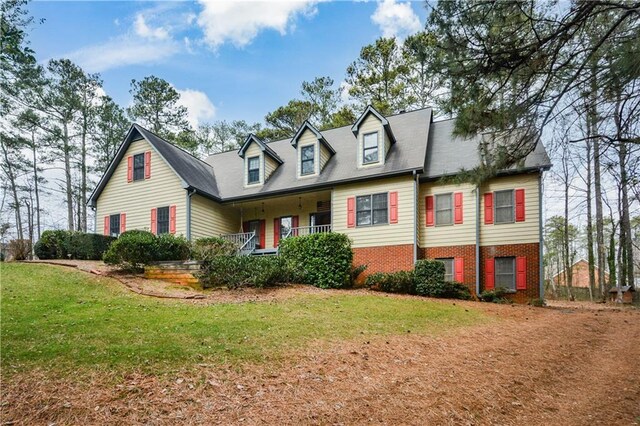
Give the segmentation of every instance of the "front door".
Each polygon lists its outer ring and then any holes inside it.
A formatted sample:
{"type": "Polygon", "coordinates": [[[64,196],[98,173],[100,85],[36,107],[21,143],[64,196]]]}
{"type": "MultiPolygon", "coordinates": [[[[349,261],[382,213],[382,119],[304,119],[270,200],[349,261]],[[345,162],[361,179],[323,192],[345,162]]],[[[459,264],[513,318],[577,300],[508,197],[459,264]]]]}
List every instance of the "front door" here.
{"type": "Polygon", "coordinates": [[[256,248],[260,249],[261,248],[261,231],[260,220],[253,220],[248,222],[248,228],[245,232],[255,232],[255,234],[256,248]]]}

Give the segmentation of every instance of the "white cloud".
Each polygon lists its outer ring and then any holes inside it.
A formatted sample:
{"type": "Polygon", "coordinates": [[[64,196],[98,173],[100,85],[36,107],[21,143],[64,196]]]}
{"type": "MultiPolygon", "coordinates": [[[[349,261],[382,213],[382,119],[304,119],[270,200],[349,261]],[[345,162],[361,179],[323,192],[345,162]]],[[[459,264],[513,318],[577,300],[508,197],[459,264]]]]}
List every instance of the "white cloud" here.
{"type": "Polygon", "coordinates": [[[89,72],[102,72],[106,70],[131,65],[153,63],[157,63],[170,57],[177,53],[180,49],[178,44],[171,40],[143,40],[129,35],[125,35],[108,41],[102,44],[90,46],[69,53],[65,56],[77,63],[84,69],[89,72]]]}
{"type": "Polygon", "coordinates": [[[165,40],[169,38],[169,33],[166,28],[161,27],[153,28],[149,27],[143,14],[138,12],[134,23],[134,27],[136,34],[144,38],[154,39],[161,40],[165,40]]]}
{"type": "Polygon", "coordinates": [[[374,23],[379,26],[384,37],[395,37],[403,38],[410,34],[421,30],[422,26],[418,17],[413,10],[410,3],[400,3],[395,0],[385,0],[379,4],[371,18],[374,23]]]}
{"type": "Polygon", "coordinates": [[[317,0],[277,1],[272,2],[262,1],[221,1],[199,0],[203,8],[198,17],[197,21],[204,33],[204,39],[207,44],[214,49],[227,42],[239,47],[249,44],[261,31],[269,29],[278,31],[282,36],[293,28],[296,18],[300,15],[311,16],[316,13],[317,0]]]}
{"type": "Polygon", "coordinates": [[[180,96],[179,104],[186,107],[188,111],[188,120],[191,126],[195,128],[200,123],[213,119],[216,112],[216,108],[206,94],[203,92],[191,89],[179,90],[181,89],[176,89],[180,96]]]}

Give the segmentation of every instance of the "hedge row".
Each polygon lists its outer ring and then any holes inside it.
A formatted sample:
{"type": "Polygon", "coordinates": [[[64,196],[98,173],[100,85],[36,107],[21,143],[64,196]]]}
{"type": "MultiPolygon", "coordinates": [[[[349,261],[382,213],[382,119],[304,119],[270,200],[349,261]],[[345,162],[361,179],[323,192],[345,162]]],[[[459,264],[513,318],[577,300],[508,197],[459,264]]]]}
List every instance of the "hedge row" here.
{"type": "Polygon", "coordinates": [[[451,282],[445,281],[445,272],[444,263],[434,260],[420,260],[416,263],[414,271],[402,271],[391,273],[377,273],[369,275],[366,280],[366,285],[373,290],[394,293],[415,294],[423,296],[442,298],[470,299],[471,295],[468,288],[462,284],[455,282],[451,282]]]}
{"type": "Polygon", "coordinates": [[[183,237],[170,234],[162,234],[157,236],[147,231],[135,230],[123,232],[111,245],[104,255],[103,260],[108,264],[117,265],[125,269],[139,270],[149,263],[157,261],[182,260],[186,260],[190,258],[191,254],[191,244],[183,237]]]}
{"type": "Polygon", "coordinates": [[[97,234],[72,231],[58,230],[48,230],[43,232],[39,240],[34,247],[34,253],[40,259],[69,259],[92,260],[100,260],[116,238],[97,234]]]}

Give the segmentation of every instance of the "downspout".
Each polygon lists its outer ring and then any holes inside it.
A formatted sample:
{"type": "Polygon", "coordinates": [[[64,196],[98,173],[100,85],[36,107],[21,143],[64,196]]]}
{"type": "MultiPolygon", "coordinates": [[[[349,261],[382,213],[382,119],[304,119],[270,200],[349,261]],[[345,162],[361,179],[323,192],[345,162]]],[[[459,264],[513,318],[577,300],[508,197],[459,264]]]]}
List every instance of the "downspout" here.
{"type": "Polygon", "coordinates": [[[475,283],[476,297],[479,297],[480,293],[480,228],[480,210],[481,206],[480,199],[480,185],[477,185],[475,190],[476,194],[476,215],[475,250],[475,264],[476,278],[475,283]]]}
{"type": "Polygon", "coordinates": [[[94,216],[93,233],[96,234],[97,232],[97,221],[96,210],[97,210],[95,206],[90,206],[90,207],[92,211],[94,216]]]}
{"type": "Polygon", "coordinates": [[[192,192],[188,189],[187,188],[186,205],[186,213],[187,211],[186,220],[186,237],[188,241],[191,241],[191,197],[197,192],[194,188],[192,192]]]}
{"type": "Polygon", "coordinates": [[[543,230],[543,190],[542,177],[543,169],[540,169],[538,180],[539,204],[539,289],[540,299],[544,301],[544,276],[543,253],[543,245],[544,241],[543,230]]]}
{"type": "Polygon", "coordinates": [[[418,184],[419,186],[418,178],[419,178],[417,173],[414,169],[413,173],[414,179],[414,186],[413,190],[414,194],[413,193],[414,205],[413,207],[414,211],[414,221],[413,232],[414,236],[413,240],[413,264],[415,265],[417,261],[418,230],[419,223],[417,203],[418,203],[418,184]]]}

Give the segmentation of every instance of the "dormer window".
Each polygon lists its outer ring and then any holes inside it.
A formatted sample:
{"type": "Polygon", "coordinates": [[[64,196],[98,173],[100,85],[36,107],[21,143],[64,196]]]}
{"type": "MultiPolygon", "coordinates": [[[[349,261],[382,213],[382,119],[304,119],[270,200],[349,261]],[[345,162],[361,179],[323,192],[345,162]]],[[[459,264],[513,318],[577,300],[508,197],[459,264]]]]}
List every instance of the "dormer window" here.
{"type": "Polygon", "coordinates": [[[248,161],[248,184],[259,183],[260,179],[260,159],[259,155],[254,157],[250,157],[247,161],[248,161]]]}
{"type": "Polygon", "coordinates": [[[363,142],[363,164],[368,164],[377,163],[379,160],[379,154],[378,152],[379,148],[378,141],[378,132],[372,132],[364,135],[363,142]]]}
{"type": "Polygon", "coordinates": [[[308,145],[310,146],[305,146],[301,148],[301,175],[309,175],[315,173],[315,145],[308,145]]]}

